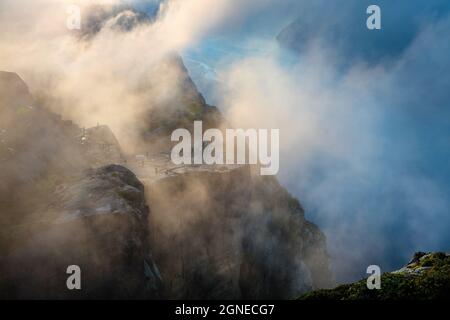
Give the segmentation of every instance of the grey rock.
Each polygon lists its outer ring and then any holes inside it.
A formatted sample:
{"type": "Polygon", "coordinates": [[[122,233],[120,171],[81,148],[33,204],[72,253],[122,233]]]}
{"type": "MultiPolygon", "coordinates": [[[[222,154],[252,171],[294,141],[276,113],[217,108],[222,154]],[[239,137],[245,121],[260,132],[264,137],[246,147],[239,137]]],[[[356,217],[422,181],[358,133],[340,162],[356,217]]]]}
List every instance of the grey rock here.
{"type": "Polygon", "coordinates": [[[158,298],[162,283],[162,279],[157,267],[151,256],[149,247],[148,210],[144,195],[144,188],[131,171],[117,165],[112,165],[91,170],[58,192],[47,214],[39,221],[34,221],[25,227],[17,229],[8,239],[15,244],[3,259],[2,277],[1,286],[11,288],[1,293],[8,298],[64,298],[68,299],[143,298],[158,298]],[[70,265],[79,265],[82,271],[82,290],[69,291],[65,286],[66,268],[70,265]]]}

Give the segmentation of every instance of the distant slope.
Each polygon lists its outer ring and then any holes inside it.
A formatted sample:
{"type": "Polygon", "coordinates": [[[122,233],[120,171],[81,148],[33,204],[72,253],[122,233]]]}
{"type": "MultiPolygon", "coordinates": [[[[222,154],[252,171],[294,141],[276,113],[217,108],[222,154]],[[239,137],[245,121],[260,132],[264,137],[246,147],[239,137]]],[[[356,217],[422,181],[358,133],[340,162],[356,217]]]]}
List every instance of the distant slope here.
{"type": "Polygon", "coordinates": [[[366,280],[362,280],[352,284],[341,285],[336,288],[328,290],[319,290],[308,293],[298,298],[301,300],[417,300],[440,299],[450,299],[450,254],[441,252],[437,253],[416,253],[414,257],[408,265],[397,271],[383,274],[381,278],[381,290],[368,290],[366,280]]]}

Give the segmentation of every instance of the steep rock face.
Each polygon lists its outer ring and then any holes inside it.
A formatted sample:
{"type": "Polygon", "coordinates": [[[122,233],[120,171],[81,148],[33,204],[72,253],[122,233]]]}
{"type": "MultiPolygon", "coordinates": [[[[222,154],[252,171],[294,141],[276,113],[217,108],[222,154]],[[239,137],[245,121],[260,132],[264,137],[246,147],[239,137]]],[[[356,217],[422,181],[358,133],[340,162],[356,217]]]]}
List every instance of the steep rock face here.
{"type": "MultiPolygon", "coordinates": [[[[113,213],[126,213],[135,215],[137,219],[141,219],[146,219],[148,212],[144,195],[144,187],[132,172],[122,166],[116,165],[110,165],[96,169],[88,169],[80,179],[65,185],[60,185],[55,194],[56,198],[54,202],[57,207],[57,211],[62,213],[59,219],[62,221],[68,221],[81,217],[113,213]]],[[[145,220],[141,223],[145,225],[145,220]]]]}
{"type": "Polygon", "coordinates": [[[2,230],[3,240],[9,242],[8,250],[4,251],[1,257],[1,295],[7,298],[81,298],[85,299],[108,298],[157,298],[161,280],[159,272],[150,255],[148,243],[148,209],[145,202],[143,185],[139,182],[132,172],[121,166],[111,165],[102,168],[90,170],[74,180],[61,185],[47,211],[29,217],[24,224],[2,230]],[[69,265],[76,265],[81,268],[82,290],[69,291],[66,286],[66,270],[69,265]]]}
{"type": "Polygon", "coordinates": [[[205,171],[193,172],[173,176],[159,180],[147,187],[147,198],[152,213],[150,218],[151,240],[152,251],[164,278],[164,296],[168,298],[208,299],[241,298],[239,282],[241,251],[241,241],[243,230],[242,217],[246,214],[251,191],[249,168],[243,167],[231,171],[219,173],[205,171]]]}
{"type": "MultiPolygon", "coordinates": [[[[311,289],[329,287],[331,283],[325,237],[316,226],[305,219],[303,210],[299,202],[280,186],[276,178],[272,177],[263,178],[251,167],[229,168],[222,166],[223,172],[207,166],[189,166],[189,172],[174,175],[149,184],[147,188],[147,196],[151,210],[152,249],[164,278],[171,281],[165,283],[165,296],[171,298],[208,298],[212,299],[235,298],[261,299],[266,298],[288,298],[311,289]]],[[[179,127],[193,132],[193,121],[203,121],[203,130],[210,128],[224,129],[228,124],[216,107],[209,106],[198,91],[179,57],[173,56],[165,62],[177,70],[176,92],[168,104],[163,103],[150,111],[148,124],[143,139],[157,144],[150,144],[152,152],[169,152],[174,143],[170,141],[170,133],[179,127]]]]}
{"type": "Polygon", "coordinates": [[[120,298],[158,297],[159,274],[148,250],[148,209],[145,202],[143,186],[129,170],[115,165],[93,169],[89,168],[123,160],[118,143],[109,128],[103,126],[84,130],[69,121],[63,121],[59,116],[35,105],[26,85],[16,74],[0,73],[0,91],[2,95],[0,107],[0,274],[1,297],[12,298],[120,298]],[[73,264],[82,267],[83,291],[69,291],[66,287],[66,268],[73,264]]]}
{"type": "Polygon", "coordinates": [[[33,100],[31,96],[27,86],[17,74],[10,72],[0,71],[0,105],[2,108],[1,110],[8,108],[11,109],[18,109],[16,108],[31,106],[33,100]]]}
{"type": "Polygon", "coordinates": [[[112,163],[123,163],[124,161],[119,144],[108,127],[102,127],[83,130],[70,121],[63,121],[60,116],[37,105],[30,94],[26,85],[17,74],[0,72],[0,140],[0,203],[2,210],[0,221],[4,219],[11,223],[11,218],[17,222],[28,212],[38,210],[37,206],[50,200],[53,189],[60,183],[83,170],[92,167],[96,167],[112,163]]]}
{"type": "Polygon", "coordinates": [[[252,196],[249,202],[251,206],[249,212],[245,217],[246,232],[243,238],[243,262],[241,268],[241,281],[244,298],[268,299],[273,298],[287,299],[299,292],[304,292],[316,288],[328,287],[331,283],[331,277],[328,265],[325,238],[321,231],[313,224],[305,219],[303,209],[297,199],[293,198],[278,182],[275,177],[255,175],[252,178],[252,196]]]}
{"type": "MultiPolygon", "coordinates": [[[[175,129],[185,128],[193,132],[193,121],[203,121],[203,129],[214,128],[222,128],[225,122],[225,120],[220,112],[216,107],[208,105],[192,80],[180,56],[176,55],[170,55],[158,64],[152,72],[157,76],[158,81],[163,82],[169,82],[172,88],[170,96],[162,98],[149,109],[147,113],[143,115],[141,126],[141,139],[146,142],[146,146],[156,152],[168,152],[174,144],[170,139],[171,134],[175,129]]],[[[157,84],[149,91],[164,91],[164,88],[160,88],[157,84]]]]}
{"type": "MultiPolygon", "coordinates": [[[[1,181],[5,193],[1,194],[0,244],[2,273],[6,276],[0,283],[4,297],[125,298],[251,298],[288,298],[312,288],[328,286],[329,280],[328,264],[324,237],[317,227],[306,220],[301,205],[280,186],[275,177],[261,177],[249,166],[189,166],[175,170],[164,169],[164,165],[150,168],[139,167],[138,178],[145,174],[146,192],[133,173],[120,166],[106,164],[124,161],[120,147],[111,131],[104,125],[84,130],[44,109],[34,106],[24,113],[17,113],[13,104],[5,103],[1,110],[11,115],[11,122],[3,123],[6,130],[2,143],[7,150],[0,172],[6,178],[1,181]],[[65,286],[65,268],[74,263],[82,268],[85,286],[81,292],[68,291],[65,286]]],[[[219,127],[225,123],[218,110],[206,104],[185,71],[182,75],[183,90],[166,102],[175,102],[173,109],[159,109],[164,116],[160,121],[150,122],[151,136],[161,143],[165,151],[170,148],[165,131],[197,120],[204,120],[204,130],[209,126],[219,127]],[[189,102],[199,102],[199,108],[189,109],[189,102]],[[172,116],[173,123],[164,121],[172,116]]],[[[22,81],[20,93],[31,99],[22,81]]],[[[13,96],[10,101],[20,101],[20,96],[13,96]]]]}
{"type": "Polygon", "coordinates": [[[92,166],[96,167],[112,163],[121,164],[126,162],[124,154],[119,143],[110,128],[105,125],[98,126],[84,130],[82,138],[82,142],[84,154],[87,160],[92,166]]]}
{"type": "Polygon", "coordinates": [[[264,179],[253,174],[249,165],[222,171],[201,171],[182,174],[159,180],[148,186],[147,196],[151,209],[152,251],[165,279],[170,279],[164,286],[164,295],[169,298],[238,299],[289,298],[312,288],[328,286],[330,281],[324,236],[314,225],[306,221],[300,204],[281,187],[274,178],[264,179]]]}
{"type": "Polygon", "coordinates": [[[25,83],[15,74],[0,72],[0,89],[1,95],[0,114],[0,204],[2,211],[0,222],[11,223],[16,223],[33,208],[34,209],[49,196],[50,190],[63,176],[78,172],[87,165],[76,142],[76,134],[79,129],[70,122],[64,122],[56,115],[34,105],[34,101],[25,83]]]}

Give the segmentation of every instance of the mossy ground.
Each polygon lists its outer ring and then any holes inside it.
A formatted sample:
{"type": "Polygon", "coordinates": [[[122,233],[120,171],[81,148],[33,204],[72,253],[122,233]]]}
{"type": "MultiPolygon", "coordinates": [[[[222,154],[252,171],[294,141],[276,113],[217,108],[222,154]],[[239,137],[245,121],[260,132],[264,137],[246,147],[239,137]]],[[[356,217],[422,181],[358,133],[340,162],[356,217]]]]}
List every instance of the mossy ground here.
{"type": "Polygon", "coordinates": [[[441,299],[450,299],[450,255],[443,253],[435,253],[425,255],[419,260],[409,264],[407,270],[394,273],[384,273],[381,278],[381,289],[377,290],[368,290],[365,279],[352,284],[341,285],[333,289],[325,290],[319,290],[307,293],[299,297],[300,300],[418,300],[441,299]],[[427,267],[419,272],[414,274],[414,270],[425,267],[427,267]]]}

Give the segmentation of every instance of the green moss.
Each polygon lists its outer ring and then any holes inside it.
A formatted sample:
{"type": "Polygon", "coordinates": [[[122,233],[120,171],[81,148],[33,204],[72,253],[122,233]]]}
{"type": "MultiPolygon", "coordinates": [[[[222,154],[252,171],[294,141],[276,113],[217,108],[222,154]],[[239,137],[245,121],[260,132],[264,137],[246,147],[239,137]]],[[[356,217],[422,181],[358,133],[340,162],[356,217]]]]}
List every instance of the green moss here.
{"type": "Polygon", "coordinates": [[[196,119],[202,114],[204,106],[200,103],[196,102],[190,104],[187,109],[188,111],[190,120],[194,120],[196,119]]]}
{"type": "Polygon", "coordinates": [[[423,257],[417,262],[408,266],[409,270],[425,267],[429,268],[417,274],[404,272],[400,273],[386,273],[381,276],[381,290],[368,290],[365,279],[352,284],[342,285],[330,290],[319,290],[302,295],[299,299],[302,300],[395,300],[410,299],[414,300],[435,299],[450,299],[450,257],[444,253],[434,253],[423,257]]]}
{"type": "Polygon", "coordinates": [[[23,106],[16,109],[16,111],[17,115],[21,117],[27,116],[27,115],[31,113],[31,109],[29,107],[23,106]]]}
{"type": "Polygon", "coordinates": [[[48,174],[39,179],[36,183],[35,181],[36,190],[44,194],[51,194],[62,181],[62,177],[56,174],[48,174]]]}

